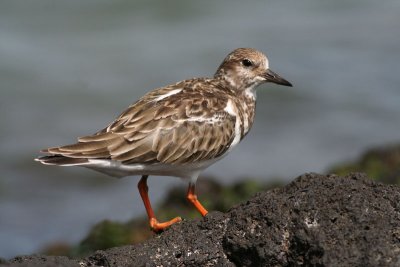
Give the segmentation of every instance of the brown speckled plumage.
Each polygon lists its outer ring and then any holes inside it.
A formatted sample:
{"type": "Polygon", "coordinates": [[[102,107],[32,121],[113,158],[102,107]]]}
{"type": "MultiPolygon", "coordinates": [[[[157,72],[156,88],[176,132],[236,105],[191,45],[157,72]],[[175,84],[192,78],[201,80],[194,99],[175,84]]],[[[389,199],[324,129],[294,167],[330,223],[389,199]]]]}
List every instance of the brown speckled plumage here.
{"type": "MultiPolygon", "coordinates": [[[[148,93],[135,103],[130,106],[113,122],[107,127],[93,135],[78,138],[77,144],[49,148],[43,151],[57,156],[51,163],[63,157],[70,158],[72,163],[81,162],[73,159],[109,159],[121,162],[125,164],[142,163],[155,163],[182,164],[217,158],[224,154],[229,148],[235,137],[236,116],[228,113],[225,109],[230,99],[234,111],[239,118],[240,128],[240,140],[245,136],[253,124],[255,112],[255,96],[254,87],[263,82],[256,78],[261,77],[268,67],[268,61],[262,53],[256,50],[247,48],[239,48],[228,55],[219,67],[213,78],[196,78],[182,81],[172,85],[156,89],[148,93]],[[251,61],[253,65],[250,69],[242,64],[244,59],[251,61]]],[[[42,158],[43,164],[50,160],[51,156],[42,158]]],[[[62,164],[67,163],[68,159],[63,159],[62,164]]]]}
{"type": "MultiPolygon", "coordinates": [[[[170,175],[190,179],[191,185],[188,196],[203,215],[207,212],[197,201],[192,199],[194,194],[194,184],[200,172],[221,158],[243,139],[250,129],[254,121],[256,97],[255,88],[262,83],[269,82],[290,86],[291,84],[270,70],[268,60],[265,55],[256,50],[248,48],[240,48],[235,50],[226,57],[212,78],[195,78],[183,81],[151,91],[126,109],[118,118],[105,128],[95,134],[78,138],[78,142],[70,145],[49,148],[42,151],[51,154],[36,160],[49,165],[76,165],[91,168],[114,176],[143,175],[139,188],[151,221],[155,219],[148,200],[145,182],[148,175],[170,175]]],[[[153,221],[151,224],[153,229],[165,227],[153,221]]]]}
{"type": "MultiPolygon", "coordinates": [[[[157,162],[179,164],[218,157],[227,150],[234,137],[235,123],[235,118],[223,110],[229,98],[235,97],[233,92],[223,87],[223,82],[219,80],[199,78],[185,81],[150,92],[137,102],[131,106],[106,128],[93,135],[79,138],[77,144],[46,149],[50,153],[75,158],[108,158],[122,162],[126,164],[147,162],[152,163],[157,162]],[[153,101],[159,96],[177,89],[183,89],[178,93],[158,101],[153,101]]],[[[238,109],[243,113],[242,109],[238,109]]]]}

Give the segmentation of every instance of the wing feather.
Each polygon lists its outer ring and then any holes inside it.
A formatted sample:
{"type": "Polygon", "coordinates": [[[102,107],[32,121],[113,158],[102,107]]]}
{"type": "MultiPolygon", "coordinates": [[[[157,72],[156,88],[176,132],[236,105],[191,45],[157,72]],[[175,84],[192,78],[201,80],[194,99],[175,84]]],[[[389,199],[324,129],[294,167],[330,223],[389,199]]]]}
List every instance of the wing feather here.
{"type": "Polygon", "coordinates": [[[222,93],[218,96],[189,89],[181,90],[177,94],[172,94],[158,101],[152,101],[160,98],[160,92],[165,94],[176,89],[178,85],[172,86],[151,92],[143,98],[131,106],[106,128],[93,135],[80,137],[76,144],[46,149],[48,153],[74,158],[109,158],[129,164],[147,162],[154,163],[159,162],[173,164],[181,164],[212,159],[220,156],[228,149],[235,136],[235,129],[236,117],[224,111],[227,101],[226,96],[222,93]]]}

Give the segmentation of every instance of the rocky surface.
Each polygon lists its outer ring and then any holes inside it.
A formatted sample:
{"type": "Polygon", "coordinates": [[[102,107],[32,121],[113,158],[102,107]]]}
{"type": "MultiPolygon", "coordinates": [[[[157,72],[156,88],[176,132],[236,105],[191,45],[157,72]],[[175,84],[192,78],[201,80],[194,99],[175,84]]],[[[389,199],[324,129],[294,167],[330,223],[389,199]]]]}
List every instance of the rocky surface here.
{"type": "Polygon", "coordinates": [[[136,245],[119,247],[97,252],[86,258],[78,260],[72,260],[65,257],[25,256],[12,259],[5,265],[16,266],[300,266],[400,266],[400,187],[393,185],[385,185],[369,180],[364,174],[353,174],[343,177],[332,175],[304,174],[285,187],[259,193],[251,199],[234,207],[226,213],[212,212],[204,218],[188,221],[174,225],[163,233],[143,243],[136,245]]]}

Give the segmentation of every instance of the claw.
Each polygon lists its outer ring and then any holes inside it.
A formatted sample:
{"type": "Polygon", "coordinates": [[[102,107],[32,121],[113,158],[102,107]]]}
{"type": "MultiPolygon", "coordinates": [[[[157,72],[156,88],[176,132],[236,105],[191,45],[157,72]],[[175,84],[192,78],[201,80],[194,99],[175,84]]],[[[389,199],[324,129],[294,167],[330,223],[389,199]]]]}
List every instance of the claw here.
{"type": "Polygon", "coordinates": [[[149,222],[152,230],[157,233],[162,231],[170,226],[175,223],[182,221],[181,217],[176,217],[168,221],[160,223],[161,222],[158,222],[156,218],[150,218],[149,222]]]}

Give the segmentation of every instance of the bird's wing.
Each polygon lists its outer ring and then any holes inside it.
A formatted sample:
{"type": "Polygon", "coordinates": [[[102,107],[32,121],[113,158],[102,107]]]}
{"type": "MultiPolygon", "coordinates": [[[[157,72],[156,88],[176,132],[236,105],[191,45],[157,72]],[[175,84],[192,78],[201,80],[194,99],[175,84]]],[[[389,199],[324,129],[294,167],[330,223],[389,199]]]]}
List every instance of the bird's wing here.
{"type": "Polygon", "coordinates": [[[173,164],[179,164],[212,159],[222,155],[229,147],[235,136],[235,117],[223,110],[227,102],[226,96],[217,97],[213,94],[201,91],[190,90],[182,94],[183,90],[172,87],[164,91],[152,92],[131,106],[106,128],[96,134],[79,138],[79,142],[73,145],[51,148],[45,151],[54,154],[74,158],[109,158],[129,164],[138,163],[152,163],[157,162],[173,164]]]}

